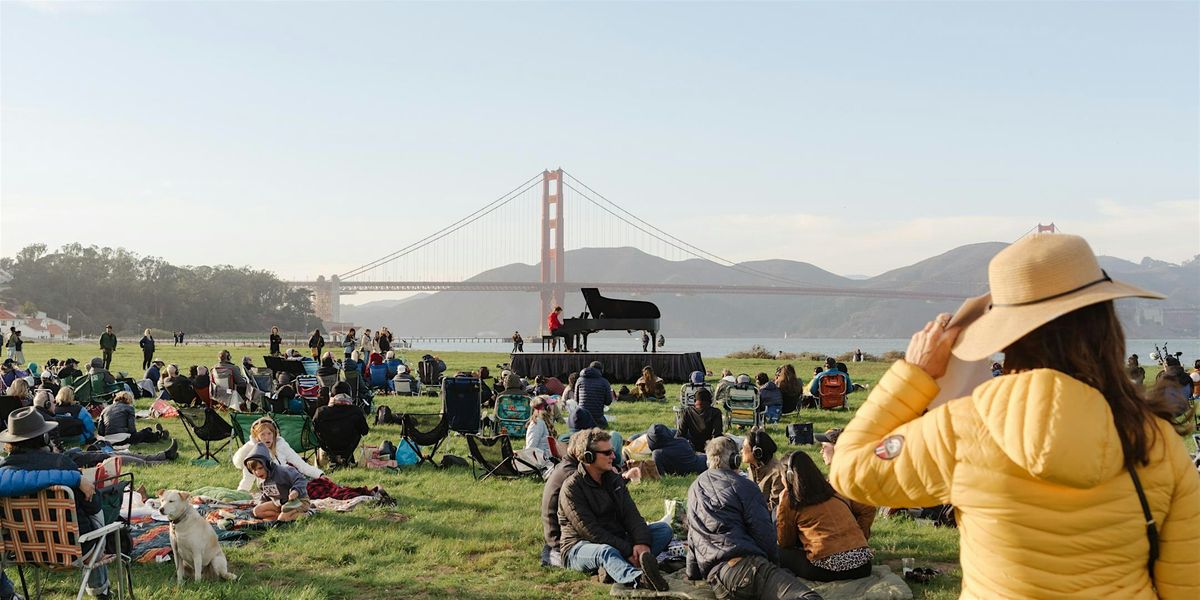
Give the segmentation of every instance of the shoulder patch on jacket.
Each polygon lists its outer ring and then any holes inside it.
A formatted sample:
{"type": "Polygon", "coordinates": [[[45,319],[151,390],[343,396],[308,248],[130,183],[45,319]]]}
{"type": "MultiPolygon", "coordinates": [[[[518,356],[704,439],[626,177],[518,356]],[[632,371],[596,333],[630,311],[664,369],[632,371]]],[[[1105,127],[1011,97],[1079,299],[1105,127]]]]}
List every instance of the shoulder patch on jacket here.
{"type": "Polygon", "coordinates": [[[901,453],[905,438],[901,435],[894,435],[887,438],[876,447],[874,451],[875,455],[880,459],[889,460],[893,459],[901,453]]]}

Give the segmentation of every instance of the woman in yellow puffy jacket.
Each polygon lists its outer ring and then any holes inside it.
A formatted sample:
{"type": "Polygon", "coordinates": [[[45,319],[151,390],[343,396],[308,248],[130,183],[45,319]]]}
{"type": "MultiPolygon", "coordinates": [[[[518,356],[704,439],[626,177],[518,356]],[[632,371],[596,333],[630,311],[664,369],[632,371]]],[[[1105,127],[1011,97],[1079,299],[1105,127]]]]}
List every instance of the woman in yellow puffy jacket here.
{"type": "Polygon", "coordinates": [[[981,317],[959,328],[945,313],[912,337],[905,359],[893,365],[840,436],[830,475],[831,484],[846,497],[869,504],[908,507],[953,503],[959,525],[964,598],[1090,598],[1153,599],[1200,598],[1200,478],[1169,421],[1171,411],[1160,399],[1143,397],[1123,372],[1124,337],[1111,300],[1123,297],[1163,297],[1108,278],[1083,238],[1051,233],[1026,238],[1001,251],[989,264],[990,304],[981,317]],[[986,360],[1003,350],[1004,373],[977,386],[971,394],[930,409],[951,355],[966,361],[986,360]]]}

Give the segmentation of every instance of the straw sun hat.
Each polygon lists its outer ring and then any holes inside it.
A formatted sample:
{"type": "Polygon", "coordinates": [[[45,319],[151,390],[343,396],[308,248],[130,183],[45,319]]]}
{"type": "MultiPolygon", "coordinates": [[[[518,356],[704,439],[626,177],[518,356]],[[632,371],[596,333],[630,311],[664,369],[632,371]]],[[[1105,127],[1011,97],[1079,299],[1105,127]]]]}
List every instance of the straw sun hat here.
{"type": "Polygon", "coordinates": [[[990,304],[979,319],[967,324],[957,339],[952,353],[959,358],[969,361],[986,359],[1043,325],[1063,315],[1083,307],[1119,298],[1132,297],[1163,299],[1164,295],[1149,291],[1112,279],[1101,269],[1091,248],[1082,237],[1064,234],[1044,234],[1025,238],[1014,243],[997,254],[989,263],[990,304]]]}

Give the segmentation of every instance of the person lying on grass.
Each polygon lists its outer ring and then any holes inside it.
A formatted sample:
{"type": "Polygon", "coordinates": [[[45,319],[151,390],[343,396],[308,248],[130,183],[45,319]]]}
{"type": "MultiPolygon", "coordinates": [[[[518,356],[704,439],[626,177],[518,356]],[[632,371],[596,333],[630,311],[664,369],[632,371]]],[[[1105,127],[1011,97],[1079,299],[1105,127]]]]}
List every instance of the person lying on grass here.
{"type": "Polygon", "coordinates": [[[308,480],[293,468],[287,465],[277,465],[272,463],[268,449],[260,443],[249,458],[245,460],[244,466],[259,481],[260,491],[259,504],[254,507],[253,514],[256,518],[286,522],[297,519],[305,515],[309,507],[307,488],[308,480]]]}

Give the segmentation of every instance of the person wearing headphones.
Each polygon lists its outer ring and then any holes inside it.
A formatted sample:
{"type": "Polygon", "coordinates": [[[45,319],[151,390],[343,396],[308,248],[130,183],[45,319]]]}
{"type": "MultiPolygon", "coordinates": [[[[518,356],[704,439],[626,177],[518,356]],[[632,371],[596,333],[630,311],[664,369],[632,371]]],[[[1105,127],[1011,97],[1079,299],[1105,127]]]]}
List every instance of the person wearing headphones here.
{"type": "Polygon", "coordinates": [[[776,518],[781,565],[798,575],[812,581],[836,581],[870,577],[874,554],[868,543],[876,508],[839,497],[807,453],[798,451],[785,456],[785,490],[780,494],[776,518]]]}
{"type": "Polygon", "coordinates": [[[609,432],[593,427],[583,432],[586,436],[582,445],[572,444],[580,464],[564,482],[559,494],[558,517],[560,528],[559,548],[564,565],[569,569],[590,573],[600,572],[618,583],[637,588],[667,591],[669,587],[659,570],[656,557],[665,550],[672,538],[670,525],[662,522],[646,523],[628,492],[624,479],[612,469],[616,452],[609,432]]]}
{"type": "Polygon", "coordinates": [[[780,494],[784,488],[784,476],[785,468],[775,456],[778,447],[763,428],[756,427],[751,429],[745,437],[741,450],[743,462],[748,465],[750,479],[757,484],[771,511],[775,510],[780,494]]]}
{"type": "Polygon", "coordinates": [[[689,488],[686,515],[688,531],[687,575],[689,579],[706,579],[719,599],[738,598],[821,600],[821,596],[809,588],[791,573],[778,566],[779,550],[776,540],[776,531],[764,497],[754,484],[738,474],[741,458],[737,445],[729,437],[721,436],[708,441],[704,446],[708,469],[698,476],[689,488]]]}

